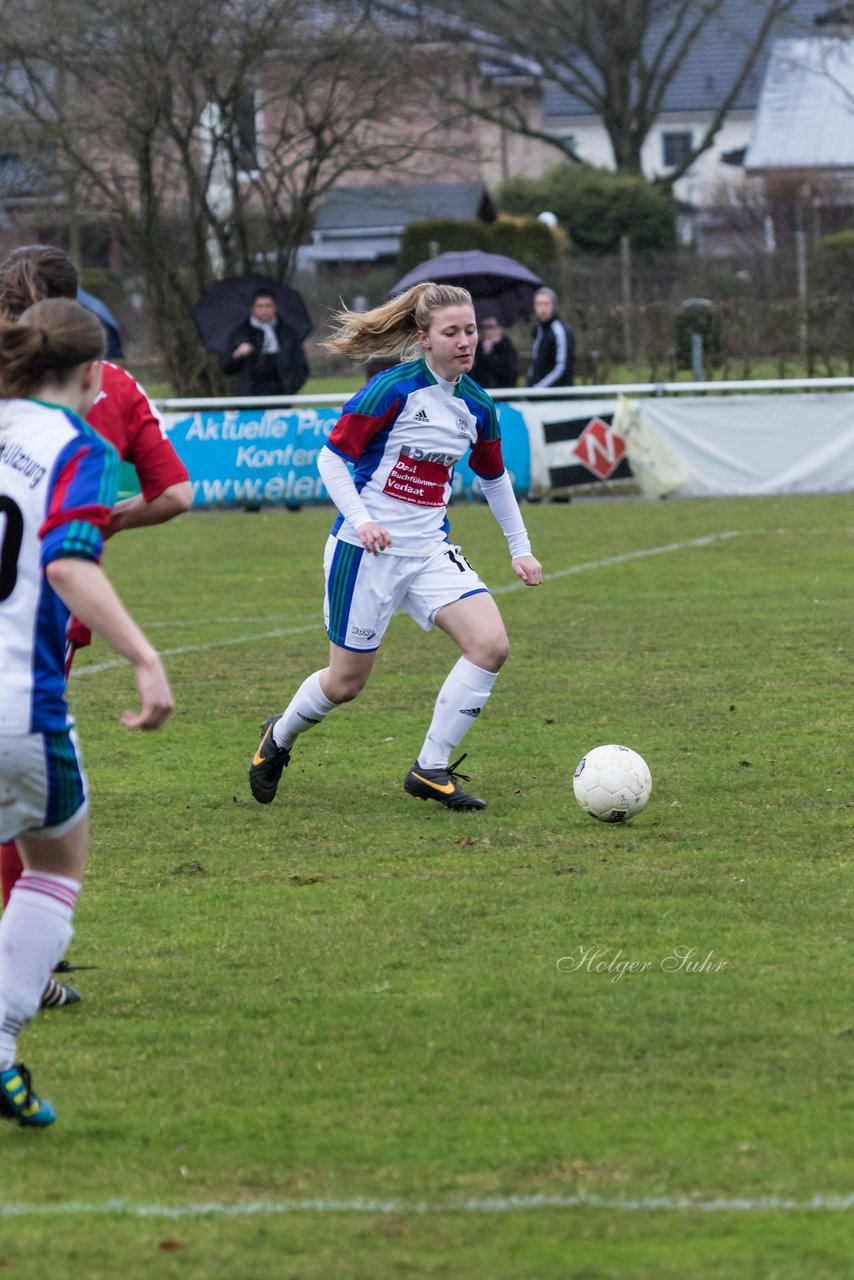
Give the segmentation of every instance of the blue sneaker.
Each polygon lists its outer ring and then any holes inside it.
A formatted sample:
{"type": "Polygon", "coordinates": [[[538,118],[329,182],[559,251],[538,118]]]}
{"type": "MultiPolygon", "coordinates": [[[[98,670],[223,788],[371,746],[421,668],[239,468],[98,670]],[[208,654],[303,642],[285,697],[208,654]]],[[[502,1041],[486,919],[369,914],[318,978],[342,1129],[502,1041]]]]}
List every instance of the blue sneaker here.
{"type": "Polygon", "coordinates": [[[22,1126],[33,1126],[42,1127],[52,1124],[57,1117],[50,1102],[37,1096],[32,1088],[30,1072],[21,1062],[0,1073],[0,1116],[7,1119],[17,1119],[22,1126]]]}

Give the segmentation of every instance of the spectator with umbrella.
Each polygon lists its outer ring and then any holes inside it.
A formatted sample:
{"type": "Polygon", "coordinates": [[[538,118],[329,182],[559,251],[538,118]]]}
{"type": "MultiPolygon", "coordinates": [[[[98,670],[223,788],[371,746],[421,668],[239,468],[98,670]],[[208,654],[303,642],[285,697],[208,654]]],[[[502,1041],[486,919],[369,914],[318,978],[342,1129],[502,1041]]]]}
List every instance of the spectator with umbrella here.
{"type": "Polygon", "coordinates": [[[255,293],[249,315],[232,332],[229,340],[230,352],[221,358],[221,367],[224,373],[237,375],[237,394],[245,396],[269,396],[298,393],[308,377],[308,364],[298,335],[277,313],[275,298],[271,292],[261,289],[255,293]]]}
{"type": "Polygon", "coordinates": [[[191,311],[200,336],[205,346],[220,357],[220,367],[224,373],[236,375],[236,393],[241,396],[295,395],[305,383],[309,370],[302,343],[311,331],[312,325],[302,297],[296,290],[257,273],[212,282],[191,311]]]}

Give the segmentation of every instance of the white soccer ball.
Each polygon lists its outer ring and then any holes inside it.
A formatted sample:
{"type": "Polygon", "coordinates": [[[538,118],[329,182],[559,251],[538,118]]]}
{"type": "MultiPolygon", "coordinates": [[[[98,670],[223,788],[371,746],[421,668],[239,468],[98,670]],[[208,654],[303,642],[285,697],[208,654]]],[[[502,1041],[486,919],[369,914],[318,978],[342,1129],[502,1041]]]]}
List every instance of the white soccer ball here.
{"type": "Polygon", "coordinates": [[[610,744],[594,748],[583,757],[576,768],[573,781],[573,788],[578,803],[584,811],[600,821],[612,823],[625,821],[641,811],[648,802],[653,787],[650,772],[645,761],[638,753],[623,745],[610,744]]]}

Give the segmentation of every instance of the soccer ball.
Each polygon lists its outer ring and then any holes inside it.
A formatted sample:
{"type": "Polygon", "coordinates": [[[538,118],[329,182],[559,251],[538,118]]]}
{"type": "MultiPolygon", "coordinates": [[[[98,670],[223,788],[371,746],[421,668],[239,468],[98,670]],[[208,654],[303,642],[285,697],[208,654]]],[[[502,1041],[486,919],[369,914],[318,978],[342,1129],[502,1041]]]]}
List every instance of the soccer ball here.
{"type": "Polygon", "coordinates": [[[646,763],[640,755],[626,746],[612,744],[597,747],[587,753],[581,760],[575,770],[573,787],[576,799],[583,810],[598,820],[611,823],[622,822],[640,812],[646,805],[651,793],[652,783],[650,772],[646,763]]]}

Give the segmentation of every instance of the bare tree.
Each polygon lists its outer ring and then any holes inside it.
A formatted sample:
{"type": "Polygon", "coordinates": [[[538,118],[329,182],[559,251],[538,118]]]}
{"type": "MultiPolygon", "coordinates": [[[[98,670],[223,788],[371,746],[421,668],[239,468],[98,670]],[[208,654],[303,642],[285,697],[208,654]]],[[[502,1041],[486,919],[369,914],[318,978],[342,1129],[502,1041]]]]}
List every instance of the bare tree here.
{"type": "Polygon", "coordinates": [[[344,175],[365,175],[400,164],[431,145],[414,118],[407,58],[388,50],[358,3],[340,0],[168,0],[88,0],[84,11],[77,0],[4,0],[0,5],[0,92],[28,146],[54,152],[68,206],[114,221],[144,286],[156,339],[176,391],[209,392],[221,388],[217,368],[201,349],[190,316],[191,306],[211,278],[251,270],[262,255],[267,271],[283,280],[292,272],[297,248],[306,238],[319,200],[344,175]]]}
{"type": "MultiPolygon", "coordinates": [[[[406,16],[423,41],[458,40],[480,60],[490,87],[470,108],[492,124],[554,146],[570,160],[579,160],[572,141],[558,137],[529,112],[518,78],[526,74],[553,83],[584,109],[600,117],[610,141],[617,169],[640,174],[642,148],[665,103],[667,92],[693,52],[705,25],[716,22],[726,43],[729,70],[710,121],[682,162],[661,180],[671,186],[709,149],[742,90],[772,32],[799,6],[799,0],[654,0],[538,0],[534,6],[526,0],[374,0],[374,10],[406,16]]],[[[444,82],[445,95],[453,98],[453,84],[444,82]]],[[[442,63],[437,59],[433,73],[442,77],[442,63]]]]}

